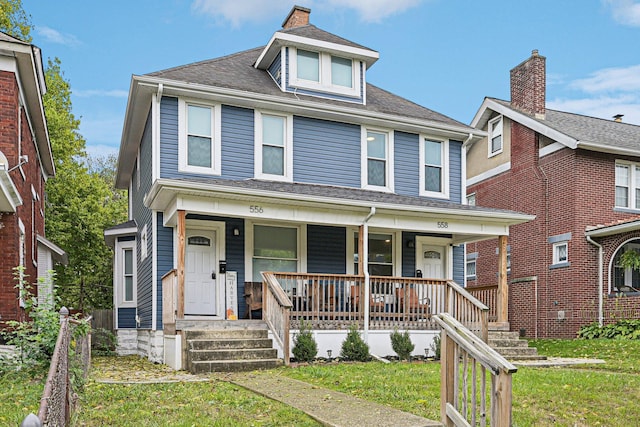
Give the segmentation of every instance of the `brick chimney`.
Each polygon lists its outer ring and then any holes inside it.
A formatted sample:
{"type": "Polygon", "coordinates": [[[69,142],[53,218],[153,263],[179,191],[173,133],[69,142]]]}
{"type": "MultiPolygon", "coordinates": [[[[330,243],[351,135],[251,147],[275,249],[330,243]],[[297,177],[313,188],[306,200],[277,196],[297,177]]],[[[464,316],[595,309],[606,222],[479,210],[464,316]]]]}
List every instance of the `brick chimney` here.
{"type": "Polygon", "coordinates": [[[304,26],[309,24],[310,9],[295,5],[292,9],[287,17],[282,24],[282,28],[286,29],[304,26]]]}
{"type": "Polygon", "coordinates": [[[538,55],[538,49],[532,51],[531,57],[512,69],[510,72],[511,100],[511,106],[528,114],[533,114],[537,119],[545,119],[546,85],[546,57],[538,55]]]}

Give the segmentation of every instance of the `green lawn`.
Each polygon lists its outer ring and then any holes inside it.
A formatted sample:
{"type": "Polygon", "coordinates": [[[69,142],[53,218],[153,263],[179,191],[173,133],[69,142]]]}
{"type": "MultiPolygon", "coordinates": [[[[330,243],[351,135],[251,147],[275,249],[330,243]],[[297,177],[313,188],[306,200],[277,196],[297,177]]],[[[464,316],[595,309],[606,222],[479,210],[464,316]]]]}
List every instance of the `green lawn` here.
{"type": "MultiPolygon", "coordinates": [[[[531,343],[543,354],[550,356],[602,358],[606,364],[557,368],[541,368],[521,367],[513,377],[513,426],[637,426],[640,413],[640,341],[604,340],[573,341],[561,340],[539,340],[531,343]]],[[[176,425],[180,426],[205,425],[236,426],[317,426],[316,422],[298,411],[254,394],[234,385],[213,378],[206,382],[189,382],[162,384],[102,384],[89,379],[74,426],[122,425],[176,425]]],[[[291,368],[281,368],[278,373],[370,400],[379,402],[432,419],[439,419],[439,363],[432,362],[396,363],[386,364],[372,362],[366,363],[315,364],[291,368]]],[[[17,425],[28,412],[36,412],[44,380],[41,375],[34,380],[23,374],[11,374],[0,378],[0,425],[17,425]]],[[[166,373],[166,368],[135,358],[96,358],[94,377],[105,363],[117,366],[117,375],[126,378],[130,369],[135,369],[142,376],[166,373]]]]}

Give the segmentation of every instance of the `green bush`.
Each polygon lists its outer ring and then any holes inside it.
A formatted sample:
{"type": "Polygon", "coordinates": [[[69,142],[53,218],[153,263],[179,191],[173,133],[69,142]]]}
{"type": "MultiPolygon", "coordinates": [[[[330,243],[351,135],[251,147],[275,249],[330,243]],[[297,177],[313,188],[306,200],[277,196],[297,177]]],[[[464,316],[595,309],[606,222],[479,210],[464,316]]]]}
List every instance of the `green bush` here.
{"type": "Polygon", "coordinates": [[[318,350],[317,344],[314,338],[310,327],[303,321],[301,321],[299,333],[294,336],[294,345],[292,351],[295,358],[298,362],[310,362],[314,360],[317,354],[318,350]]]}
{"type": "Polygon", "coordinates": [[[92,349],[92,354],[96,355],[107,356],[111,356],[117,354],[115,353],[117,342],[117,336],[112,332],[106,329],[102,328],[92,329],[91,345],[92,349]]]}
{"type": "Polygon", "coordinates": [[[341,348],[341,357],[350,361],[368,361],[370,358],[368,345],[364,341],[358,332],[357,325],[353,324],[350,328],[346,338],[343,342],[341,348]]]}
{"type": "Polygon", "coordinates": [[[408,331],[405,330],[403,333],[399,332],[396,327],[390,336],[393,351],[396,353],[401,360],[410,360],[411,354],[416,346],[412,342],[408,331]]]}
{"type": "Polygon", "coordinates": [[[613,324],[606,325],[601,327],[597,322],[584,326],[577,332],[577,337],[583,339],[596,339],[600,338],[611,339],[640,339],[640,319],[634,319],[632,320],[621,320],[613,324]]]}

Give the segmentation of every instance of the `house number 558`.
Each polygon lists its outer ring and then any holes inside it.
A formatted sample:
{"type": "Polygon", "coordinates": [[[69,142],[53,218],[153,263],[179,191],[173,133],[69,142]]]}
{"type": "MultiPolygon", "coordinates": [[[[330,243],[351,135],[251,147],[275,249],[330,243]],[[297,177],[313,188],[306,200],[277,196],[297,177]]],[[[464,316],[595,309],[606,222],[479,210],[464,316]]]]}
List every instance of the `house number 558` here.
{"type": "Polygon", "coordinates": [[[448,228],[448,222],[437,222],[437,227],[440,228],[448,228]]]}
{"type": "Polygon", "coordinates": [[[264,212],[262,207],[257,205],[252,205],[249,207],[250,213],[258,213],[260,214],[264,212]]]}

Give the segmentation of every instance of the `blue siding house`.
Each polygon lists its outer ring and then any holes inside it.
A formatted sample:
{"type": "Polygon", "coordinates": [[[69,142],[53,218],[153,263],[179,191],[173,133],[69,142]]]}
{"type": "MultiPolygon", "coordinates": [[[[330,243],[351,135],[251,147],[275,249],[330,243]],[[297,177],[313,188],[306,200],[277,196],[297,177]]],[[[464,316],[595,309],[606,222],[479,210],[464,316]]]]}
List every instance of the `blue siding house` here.
{"type": "MultiPolygon", "coordinates": [[[[181,319],[212,322],[248,317],[244,283],[263,281],[262,272],[309,274],[295,283],[282,281],[282,288],[294,303],[305,294],[300,286],[329,281],[316,275],[331,275],[343,285],[329,290],[343,313],[368,312],[374,291],[373,277],[396,278],[387,282],[384,311],[403,314],[398,291],[410,277],[464,283],[465,243],[509,235],[509,226],[531,218],[515,212],[467,206],[465,199],[465,145],[486,137],[485,133],[372,85],[367,80],[367,72],[380,58],[376,51],[324,31],[308,23],[310,10],[296,6],[265,46],[222,57],[132,77],[117,170],[117,188],[129,189],[130,221],[104,232],[114,249],[114,298],[120,352],[144,354],[156,361],[166,361],[167,346],[175,346],[181,319]]],[[[431,308],[399,326],[429,330],[428,316],[439,309],[431,295],[431,308]]],[[[390,330],[393,322],[377,323],[382,314],[368,320],[356,315],[359,326],[371,331],[390,330]]],[[[336,318],[325,324],[314,314],[314,327],[325,331],[346,329],[336,318]]],[[[307,300],[292,310],[308,312],[321,309],[307,300]]],[[[375,349],[374,333],[369,334],[373,352],[385,352],[375,349]]]]}

